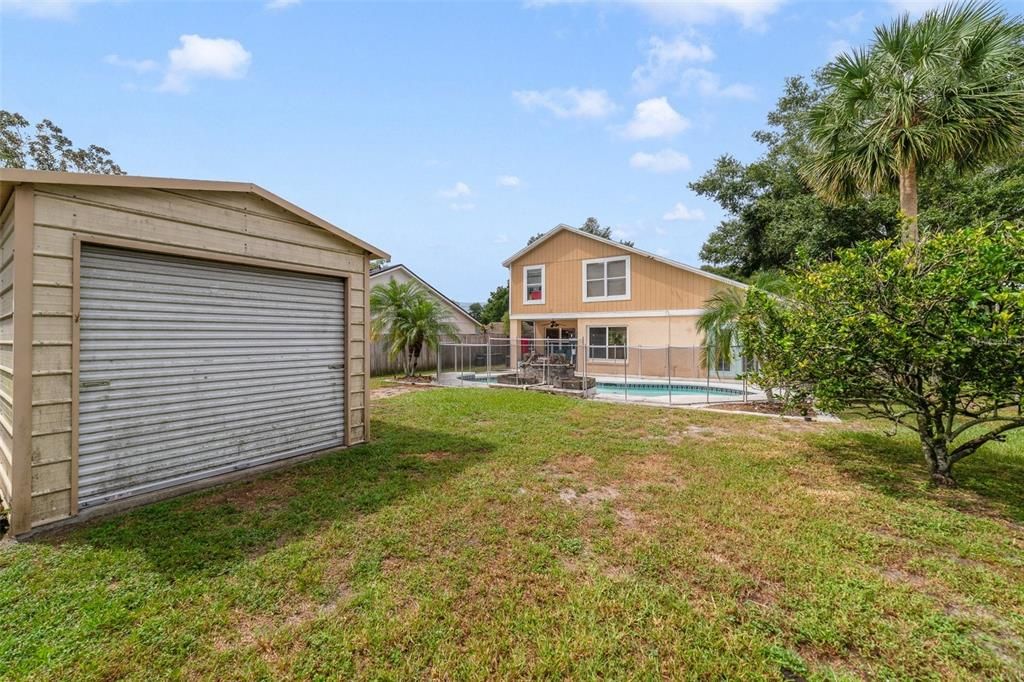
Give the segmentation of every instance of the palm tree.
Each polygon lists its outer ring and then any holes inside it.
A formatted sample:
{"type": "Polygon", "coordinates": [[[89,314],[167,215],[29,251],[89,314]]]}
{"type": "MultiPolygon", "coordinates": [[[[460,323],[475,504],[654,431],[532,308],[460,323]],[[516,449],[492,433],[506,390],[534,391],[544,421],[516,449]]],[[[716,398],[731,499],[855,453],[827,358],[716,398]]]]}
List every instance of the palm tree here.
{"type": "Polygon", "coordinates": [[[918,177],[932,165],[950,162],[962,170],[999,157],[1020,153],[1024,134],[1024,23],[1017,17],[1010,17],[995,4],[968,2],[930,11],[914,22],[905,14],[887,26],[876,27],[872,46],[838,57],[821,72],[826,95],[811,111],[809,136],[815,150],[803,171],[807,180],[825,199],[837,202],[861,192],[877,192],[897,185],[904,222],[903,238],[906,243],[918,243],[918,177]]]}
{"type": "Polygon", "coordinates": [[[374,340],[387,336],[390,342],[388,350],[391,355],[401,357],[406,377],[414,374],[424,346],[436,350],[442,337],[455,337],[457,332],[446,309],[430,296],[414,281],[402,283],[393,280],[372,288],[370,299],[372,320],[371,335],[374,340]]]}
{"type": "Polygon", "coordinates": [[[422,350],[426,347],[436,351],[442,338],[455,338],[458,333],[447,310],[434,299],[424,295],[418,295],[397,317],[396,324],[392,329],[391,354],[396,354],[404,351],[407,376],[415,374],[422,350]]]}
{"type": "MultiPolygon", "coordinates": [[[[701,366],[707,369],[714,367],[717,374],[719,364],[732,364],[734,352],[739,345],[738,321],[746,300],[747,290],[736,287],[727,287],[718,290],[703,303],[704,313],[697,319],[696,328],[703,336],[703,344],[701,348],[701,366]]],[[[753,276],[750,286],[778,295],[785,294],[787,283],[783,275],[775,271],[763,271],[753,276]]]]}

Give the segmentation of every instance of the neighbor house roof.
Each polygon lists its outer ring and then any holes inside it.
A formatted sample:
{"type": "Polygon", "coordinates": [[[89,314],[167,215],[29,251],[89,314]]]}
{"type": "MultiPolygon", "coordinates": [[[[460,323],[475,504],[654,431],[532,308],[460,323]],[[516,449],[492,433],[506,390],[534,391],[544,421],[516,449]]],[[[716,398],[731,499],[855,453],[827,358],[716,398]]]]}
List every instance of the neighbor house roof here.
{"type": "Polygon", "coordinates": [[[695,274],[733,286],[743,288],[749,288],[744,283],[719,275],[630,246],[594,235],[563,223],[548,231],[504,261],[502,265],[507,267],[520,258],[552,237],[564,231],[568,231],[580,236],[594,240],[601,243],[613,246],[627,252],[651,259],[695,274]]]}
{"type": "Polygon", "coordinates": [[[443,294],[403,264],[393,264],[384,266],[370,272],[370,278],[371,282],[375,278],[386,273],[401,270],[408,276],[420,283],[426,289],[440,299],[447,303],[452,307],[462,316],[477,326],[481,326],[479,322],[474,318],[460,305],[443,294]]]}
{"type": "Polygon", "coordinates": [[[94,174],[14,169],[0,169],[0,205],[4,204],[15,186],[19,184],[50,184],[170,190],[188,190],[249,193],[254,194],[317,226],[362,248],[375,258],[388,258],[387,253],[304,209],[253,183],[120,175],[94,174]]]}

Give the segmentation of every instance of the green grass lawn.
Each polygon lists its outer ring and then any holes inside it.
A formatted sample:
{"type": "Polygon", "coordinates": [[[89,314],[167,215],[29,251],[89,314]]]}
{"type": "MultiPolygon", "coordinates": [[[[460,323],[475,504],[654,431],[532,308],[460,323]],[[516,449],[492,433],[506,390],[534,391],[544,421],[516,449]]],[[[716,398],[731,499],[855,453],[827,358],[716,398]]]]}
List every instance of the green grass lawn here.
{"type": "Polygon", "coordinates": [[[160,503],[54,536],[0,547],[0,678],[76,679],[487,678],[556,677],[587,678],[1019,678],[1024,675],[1024,440],[994,445],[962,463],[956,492],[930,489],[913,441],[861,423],[840,426],[591,402],[517,391],[430,388],[378,401],[373,417],[374,442],[256,480],[160,503]]]}

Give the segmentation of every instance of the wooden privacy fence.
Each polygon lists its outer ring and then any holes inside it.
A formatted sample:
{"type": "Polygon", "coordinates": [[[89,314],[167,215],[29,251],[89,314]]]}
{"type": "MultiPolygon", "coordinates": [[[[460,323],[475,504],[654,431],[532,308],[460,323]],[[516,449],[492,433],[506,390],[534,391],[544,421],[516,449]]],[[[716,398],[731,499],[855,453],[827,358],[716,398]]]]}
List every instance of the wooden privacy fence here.
{"type": "MultiPolygon", "coordinates": [[[[389,355],[390,340],[388,336],[382,336],[376,340],[370,342],[370,368],[372,376],[388,375],[403,372],[403,359],[399,356],[393,356],[389,355]]],[[[417,368],[418,373],[433,371],[437,369],[437,351],[424,347],[417,368]]],[[[444,342],[473,343],[487,344],[489,335],[485,333],[479,334],[462,334],[452,338],[445,339],[444,342]]]]}

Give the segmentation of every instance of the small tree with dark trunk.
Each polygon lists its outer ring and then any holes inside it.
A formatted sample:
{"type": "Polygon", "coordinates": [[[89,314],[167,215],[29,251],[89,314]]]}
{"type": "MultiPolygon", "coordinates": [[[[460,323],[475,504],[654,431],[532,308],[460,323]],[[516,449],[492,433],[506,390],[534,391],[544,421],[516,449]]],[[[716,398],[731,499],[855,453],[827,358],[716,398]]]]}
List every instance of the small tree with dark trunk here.
{"type": "Polygon", "coordinates": [[[739,324],[744,345],[760,362],[750,378],[760,384],[788,388],[790,396],[812,396],[819,408],[832,411],[846,409],[915,430],[934,483],[953,485],[953,466],[990,441],[1003,440],[1008,432],[1024,425],[1024,225],[1001,224],[975,227],[929,237],[919,244],[894,245],[891,241],[875,242],[842,252],[835,263],[805,266],[792,277],[789,297],[782,299],[755,289],[749,293],[739,324]]]}

